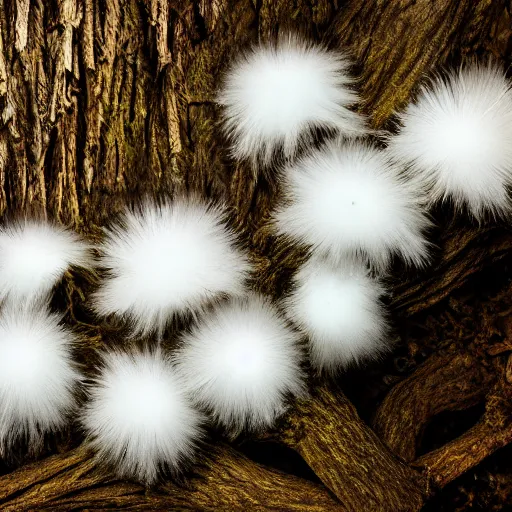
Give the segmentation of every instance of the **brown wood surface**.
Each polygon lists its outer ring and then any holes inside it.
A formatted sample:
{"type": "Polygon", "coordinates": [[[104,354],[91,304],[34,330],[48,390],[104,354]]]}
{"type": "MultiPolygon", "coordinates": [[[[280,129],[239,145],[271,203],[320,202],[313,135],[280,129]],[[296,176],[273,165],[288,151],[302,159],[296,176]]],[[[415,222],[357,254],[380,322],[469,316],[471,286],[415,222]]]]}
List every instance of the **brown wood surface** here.
{"type": "MultiPolygon", "coordinates": [[[[142,197],[194,192],[228,204],[234,225],[249,248],[257,268],[254,287],[277,297],[304,256],[272,235],[268,215],[279,196],[279,183],[254,175],[246,163],[233,163],[218,129],[219,112],[213,102],[220,74],[229,60],[248,44],[274,37],[279,30],[290,29],[351,54],[362,97],[361,109],[375,129],[393,129],[393,113],[411,100],[420,82],[432,73],[477,58],[492,58],[507,68],[512,60],[510,2],[497,0],[0,0],[0,214],[6,216],[33,211],[92,235],[126,204],[142,197]]],[[[395,386],[381,404],[375,399],[375,434],[360,418],[353,405],[332,383],[314,381],[310,399],[293,405],[273,436],[299,453],[324,485],[258,465],[227,444],[212,447],[180,486],[170,480],[149,491],[134,483],[114,481],[107,471],[100,472],[84,446],[47,457],[52,448],[30,463],[9,461],[0,480],[1,510],[298,510],[397,511],[418,510],[432,493],[469,470],[511,440],[507,418],[509,332],[501,328],[501,343],[495,344],[490,327],[475,343],[460,334],[469,319],[483,315],[491,323],[510,314],[504,306],[496,314],[497,300],[480,304],[467,312],[463,305],[453,310],[453,296],[484,270],[500,264],[510,252],[511,234],[506,223],[478,226],[444,211],[434,212],[433,266],[421,275],[397,269],[390,279],[392,311],[401,327],[420,322],[425,334],[422,340],[402,339],[410,354],[425,351],[427,359],[419,363],[411,356],[412,373],[395,386]],[[485,400],[487,410],[481,421],[458,438],[414,460],[425,427],[440,411],[464,409],[485,400]]],[[[88,317],[82,303],[89,284],[78,278],[68,280],[59,305],[86,330],[81,359],[92,365],[94,348],[110,341],[111,328],[88,317]]],[[[71,430],[72,445],[81,442],[80,432],[71,430]]],[[[504,500],[511,494],[495,492],[504,500]]]]}

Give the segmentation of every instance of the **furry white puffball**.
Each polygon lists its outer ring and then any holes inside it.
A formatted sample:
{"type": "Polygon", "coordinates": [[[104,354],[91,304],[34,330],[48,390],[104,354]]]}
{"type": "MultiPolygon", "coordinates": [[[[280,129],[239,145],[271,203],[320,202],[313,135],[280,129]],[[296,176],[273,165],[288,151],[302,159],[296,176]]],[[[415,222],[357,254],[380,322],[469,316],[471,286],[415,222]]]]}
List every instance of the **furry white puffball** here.
{"type": "Polygon", "coordinates": [[[368,259],[374,268],[381,270],[388,266],[394,253],[410,264],[423,266],[428,258],[427,243],[422,233],[430,224],[417,199],[417,192],[411,182],[406,181],[383,153],[365,143],[353,141],[342,145],[332,142],[285,169],[284,184],[285,202],[275,214],[275,221],[278,232],[295,242],[301,243],[335,259],[358,256],[368,259]]]}
{"type": "Polygon", "coordinates": [[[257,46],[237,60],[227,72],[217,101],[223,106],[224,127],[233,144],[233,156],[238,159],[250,158],[254,163],[261,162],[267,165],[279,149],[286,158],[293,157],[300,143],[308,143],[315,128],[322,128],[348,135],[364,133],[365,125],[362,117],[347,108],[357,102],[357,96],[351,87],[353,82],[348,73],[349,63],[343,54],[327,51],[322,47],[307,43],[294,36],[280,38],[278,43],[257,46]]]}
{"type": "Polygon", "coordinates": [[[59,317],[49,314],[43,309],[10,303],[0,311],[0,455],[5,455],[17,441],[27,442],[32,450],[37,451],[42,441],[44,434],[63,427],[75,405],[74,393],[81,377],[72,360],[72,351],[75,340],[73,334],[59,323],[59,317]]]}
{"type": "Polygon", "coordinates": [[[192,456],[195,444],[201,435],[200,427],[201,417],[191,406],[169,360],[159,352],[112,352],[104,354],[103,369],[91,389],[91,398],[82,415],[82,421],[92,447],[96,450],[99,459],[113,465],[120,477],[134,478],[146,484],[154,483],[162,469],[178,470],[180,465],[192,456]]]}
{"type": "Polygon", "coordinates": [[[258,295],[251,295],[220,306],[202,320],[183,340],[183,344],[175,353],[177,368],[198,404],[209,411],[218,422],[235,434],[245,428],[256,429],[270,426],[285,409],[285,401],[288,396],[299,395],[303,392],[302,376],[300,368],[301,352],[297,344],[297,335],[268,301],[258,295]]]}
{"type": "Polygon", "coordinates": [[[0,226],[0,299],[10,298],[17,301],[32,300],[48,294],[61,278],[70,266],[92,267],[92,256],[89,245],[80,240],[77,234],[56,225],[41,221],[26,220],[0,226]]]}
{"type": "Polygon", "coordinates": [[[421,90],[416,102],[409,105],[398,118],[402,126],[399,133],[389,138],[389,150],[397,161],[410,167],[430,188],[430,198],[432,202],[450,198],[457,208],[464,204],[476,219],[480,220],[486,211],[496,215],[502,215],[510,211],[511,203],[506,189],[512,182],[512,93],[510,83],[500,69],[493,65],[473,65],[438,79],[421,90]]]}
{"type": "Polygon", "coordinates": [[[380,298],[385,292],[378,279],[370,277],[368,270],[361,262],[348,260],[337,264],[320,257],[313,257],[300,268],[294,279],[294,290],[284,302],[288,317],[309,340],[312,365],[318,369],[333,373],[344,367],[366,360],[376,358],[389,349],[386,342],[387,324],[380,298]]]}
{"type": "Polygon", "coordinates": [[[211,300],[221,295],[235,295],[243,292],[249,266],[246,257],[236,246],[234,233],[227,227],[221,210],[196,199],[180,199],[161,205],[147,203],[136,211],[127,211],[119,223],[107,230],[107,237],[101,248],[102,252],[101,265],[109,270],[108,276],[94,297],[94,309],[101,315],[117,314],[131,321],[136,332],[146,333],[153,331],[161,332],[174,315],[188,311],[196,312],[211,300]]]}

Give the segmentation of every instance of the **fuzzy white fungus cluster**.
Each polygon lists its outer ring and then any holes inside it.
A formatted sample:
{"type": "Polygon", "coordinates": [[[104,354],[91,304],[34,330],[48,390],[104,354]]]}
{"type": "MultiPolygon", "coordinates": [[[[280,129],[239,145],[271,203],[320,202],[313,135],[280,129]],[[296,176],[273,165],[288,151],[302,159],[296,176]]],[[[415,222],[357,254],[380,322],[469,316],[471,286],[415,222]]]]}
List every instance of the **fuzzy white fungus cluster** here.
{"type": "Polygon", "coordinates": [[[301,356],[297,334],[293,331],[271,303],[259,295],[252,295],[221,305],[203,319],[182,341],[182,345],[177,351],[175,356],[178,369],[194,399],[198,404],[210,412],[217,421],[229,430],[237,433],[244,428],[260,428],[270,426],[284,410],[287,397],[302,394],[303,388],[300,366],[301,356]]]}
{"type": "Polygon", "coordinates": [[[137,333],[162,332],[167,323],[176,315],[188,312],[197,313],[212,300],[225,295],[237,295],[242,293],[249,268],[247,258],[236,245],[234,233],[227,227],[222,210],[199,199],[180,198],[159,205],[146,202],[137,210],[127,210],[121,220],[107,229],[107,237],[101,247],[100,265],[108,270],[108,274],[94,298],[94,308],[101,315],[116,314],[128,320],[137,333]]]}
{"type": "Polygon", "coordinates": [[[73,358],[72,352],[75,347],[76,340],[72,332],[61,324],[58,316],[50,314],[45,310],[33,305],[11,304],[0,311],[0,456],[8,455],[13,445],[20,441],[26,442],[32,450],[36,451],[41,446],[44,435],[63,428],[75,407],[75,393],[82,378],[73,358]]]}
{"type": "Polygon", "coordinates": [[[36,300],[47,295],[70,267],[83,267],[90,268],[92,264],[92,256],[90,246],[82,241],[75,233],[56,225],[40,221],[25,220],[12,223],[7,223],[0,227],[0,299],[10,299],[19,303],[29,300],[36,300]]]}
{"type": "MultiPolygon", "coordinates": [[[[386,293],[382,283],[395,262],[423,269],[436,249],[425,239],[431,223],[426,207],[448,197],[456,207],[464,205],[479,222],[487,212],[500,217],[510,213],[509,187],[512,183],[512,93],[509,81],[496,66],[470,66],[432,81],[399,116],[399,133],[382,138],[387,147],[361,139],[365,132],[364,118],[352,109],[357,101],[346,56],[290,36],[255,47],[235,61],[226,73],[218,98],[235,159],[250,159],[254,166],[267,166],[285,156],[285,169],[276,169],[282,200],[273,213],[272,224],[279,239],[308,251],[308,260],[294,273],[289,291],[278,305],[248,288],[250,265],[222,209],[197,197],[180,197],[159,203],[147,201],[109,225],[98,249],[105,277],[91,299],[93,308],[100,316],[117,315],[132,328],[132,347],[104,349],[101,365],[88,385],[88,400],[78,417],[99,460],[113,466],[116,474],[152,485],[165,469],[176,472],[191,458],[202,435],[202,422],[208,417],[233,436],[245,429],[270,428],[292,400],[305,395],[302,343],[306,340],[313,368],[333,374],[351,365],[377,358],[390,349],[388,317],[381,299],[386,293]],[[164,345],[165,328],[179,315],[192,322],[172,352],[164,345]],[[137,335],[144,335],[145,348],[136,348],[137,335]],[[314,136],[321,131],[328,141],[321,143],[314,136]]],[[[64,427],[76,407],[76,395],[85,380],[71,356],[77,339],[47,307],[51,291],[70,267],[95,267],[90,246],[70,231],[48,223],[25,220],[0,227],[0,456],[7,456],[21,440],[35,450],[48,432],[64,427]]]]}
{"type": "Polygon", "coordinates": [[[482,220],[486,213],[496,216],[503,216],[511,212],[511,203],[508,189],[512,183],[512,91],[510,83],[501,69],[493,65],[472,65],[439,77],[421,90],[416,101],[410,104],[399,116],[400,130],[398,134],[389,138],[389,151],[396,161],[419,177],[428,188],[430,202],[450,199],[457,209],[464,205],[477,220],[482,220]]]}
{"type": "Polygon", "coordinates": [[[201,416],[191,406],[184,391],[184,387],[177,376],[168,357],[159,352],[114,352],[104,354],[103,367],[90,390],[90,400],[83,411],[82,422],[90,440],[91,446],[97,450],[98,457],[105,462],[113,464],[119,476],[137,479],[149,484],[157,479],[162,468],[177,470],[182,462],[190,458],[201,432],[200,428],[201,416]]]}
{"type": "Polygon", "coordinates": [[[285,168],[283,185],[285,196],[283,204],[275,214],[277,230],[294,242],[310,247],[316,252],[327,255],[334,260],[357,257],[369,261],[372,267],[385,271],[393,258],[396,254],[408,263],[422,267],[428,260],[428,245],[423,234],[430,223],[418,200],[413,186],[389,160],[384,153],[363,142],[356,141],[343,143],[332,142],[285,168]]]}
{"type": "Polygon", "coordinates": [[[269,164],[279,150],[287,158],[293,157],[299,146],[310,143],[314,130],[318,128],[350,136],[364,133],[365,125],[363,117],[349,108],[358,101],[349,72],[350,63],[342,53],[329,51],[293,36],[284,36],[275,44],[262,44],[253,48],[239,57],[227,72],[218,99],[219,103],[223,105],[224,127],[233,144],[233,154],[235,158],[251,160],[255,163],[269,164]]]}
{"type": "Polygon", "coordinates": [[[383,306],[379,299],[386,293],[379,280],[370,276],[366,267],[359,262],[347,260],[342,263],[337,263],[322,257],[314,257],[301,267],[295,276],[293,292],[285,299],[284,306],[289,318],[310,341],[311,360],[314,367],[332,373],[355,363],[378,357],[390,348],[386,338],[388,327],[383,306]]]}

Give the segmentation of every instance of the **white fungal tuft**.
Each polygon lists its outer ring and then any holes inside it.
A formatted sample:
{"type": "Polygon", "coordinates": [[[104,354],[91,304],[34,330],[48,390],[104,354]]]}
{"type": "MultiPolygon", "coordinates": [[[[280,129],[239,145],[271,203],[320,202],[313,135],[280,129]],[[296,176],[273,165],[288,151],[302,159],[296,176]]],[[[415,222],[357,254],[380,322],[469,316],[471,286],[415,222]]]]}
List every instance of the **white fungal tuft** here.
{"type": "Polygon", "coordinates": [[[28,307],[10,302],[0,313],[0,455],[5,455],[17,441],[27,442],[33,451],[37,451],[41,444],[44,434],[63,427],[75,405],[74,392],[81,377],[72,360],[72,351],[75,340],[72,333],[59,324],[59,318],[35,307],[28,307]]]}
{"type": "Polygon", "coordinates": [[[396,167],[392,166],[384,154],[365,143],[351,142],[339,146],[332,142],[286,169],[284,187],[286,202],[275,215],[276,225],[279,232],[295,242],[299,242],[335,259],[357,256],[364,256],[376,269],[386,269],[395,253],[409,264],[423,266],[428,260],[428,244],[421,233],[429,226],[429,222],[417,199],[418,192],[413,185],[402,177],[396,167]]]}
{"type": "Polygon", "coordinates": [[[72,266],[90,267],[92,263],[92,256],[89,246],[80,240],[77,234],[58,226],[47,223],[27,220],[5,225],[0,228],[0,299],[10,298],[17,301],[34,300],[49,293],[57,282],[61,279],[68,268],[72,266]]]}
{"type": "Polygon", "coordinates": [[[367,268],[359,262],[351,261],[335,264],[325,258],[314,257],[301,267],[295,277],[294,290],[284,302],[288,316],[309,339],[312,364],[318,369],[333,373],[344,367],[370,359],[377,358],[389,348],[386,342],[387,324],[380,298],[384,293],[384,289],[378,280],[369,276],[367,268]]]}
{"type": "Polygon", "coordinates": [[[208,410],[218,422],[235,434],[245,428],[256,429],[270,426],[285,409],[286,396],[302,394],[303,390],[302,377],[300,366],[301,352],[297,344],[297,335],[268,301],[259,296],[252,295],[220,306],[208,316],[183,339],[183,346],[175,352],[177,367],[198,404],[208,410]]]}
{"type": "Polygon", "coordinates": [[[433,202],[450,198],[457,208],[465,205],[478,221],[487,212],[495,215],[503,215],[510,211],[511,204],[507,189],[512,182],[512,92],[510,83],[500,69],[493,65],[474,65],[450,74],[445,78],[440,77],[430,85],[422,89],[416,102],[409,105],[399,118],[402,127],[399,133],[389,139],[389,150],[395,159],[403,165],[407,165],[430,187],[430,200],[433,202]]]}
{"type": "Polygon", "coordinates": [[[107,238],[102,247],[101,265],[109,270],[109,275],[95,296],[95,310],[102,315],[117,314],[131,321],[137,332],[161,331],[174,315],[190,311],[195,312],[220,295],[242,293],[249,268],[248,262],[244,254],[236,248],[234,233],[226,227],[221,211],[198,200],[181,199],[162,205],[146,204],[137,211],[128,211],[120,222],[107,231],[107,238]]]}
{"type": "Polygon", "coordinates": [[[357,96],[351,87],[353,82],[348,73],[349,64],[344,54],[328,51],[319,46],[307,43],[293,36],[282,37],[277,44],[260,45],[243,55],[227,72],[218,100],[224,107],[224,127],[233,144],[233,156],[238,159],[250,158],[254,162],[269,163],[277,151],[281,150],[286,158],[292,157],[300,144],[310,141],[314,128],[322,128],[348,135],[361,134],[366,130],[363,117],[347,108],[357,102],[357,96]]]}
{"type": "Polygon", "coordinates": [[[200,427],[201,417],[190,405],[169,360],[158,351],[133,353],[113,352],[104,355],[104,368],[91,389],[91,398],[82,415],[82,421],[92,447],[96,450],[99,459],[114,466],[119,476],[133,478],[147,484],[155,483],[161,469],[178,470],[181,464],[192,456],[195,444],[201,435],[200,427]]]}

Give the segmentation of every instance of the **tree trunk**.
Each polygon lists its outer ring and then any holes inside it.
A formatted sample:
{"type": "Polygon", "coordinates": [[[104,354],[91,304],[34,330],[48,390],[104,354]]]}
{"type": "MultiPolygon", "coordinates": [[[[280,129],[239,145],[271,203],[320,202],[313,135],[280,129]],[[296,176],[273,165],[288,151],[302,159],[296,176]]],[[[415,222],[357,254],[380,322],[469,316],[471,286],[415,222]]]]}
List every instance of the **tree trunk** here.
{"type": "MultiPolygon", "coordinates": [[[[258,267],[255,288],[277,297],[304,256],[272,235],[267,219],[279,193],[277,184],[255,176],[246,164],[231,162],[218,128],[218,111],[212,100],[225,63],[250,43],[274,37],[278,30],[291,29],[352,54],[360,74],[362,109],[375,129],[392,129],[392,114],[406,104],[425,75],[476,57],[492,57],[506,68],[511,61],[510,2],[501,0],[0,0],[0,214],[4,216],[28,212],[42,214],[94,237],[105,223],[128,203],[148,195],[154,197],[192,192],[226,202],[233,214],[233,223],[245,240],[258,267]]],[[[391,305],[402,333],[420,321],[425,332],[420,341],[401,340],[410,352],[431,351],[427,360],[393,388],[380,406],[373,423],[380,440],[360,418],[351,402],[330,383],[315,384],[311,399],[294,405],[272,437],[298,451],[324,485],[261,466],[227,445],[211,447],[211,456],[200,461],[182,488],[170,482],[148,492],[136,484],[116,481],[97,470],[85,447],[32,462],[0,478],[0,503],[3,510],[71,509],[278,510],[417,511],[433,492],[468,470],[511,439],[505,422],[509,375],[506,356],[512,345],[508,330],[494,324],[497,304],[505,304],[506,292],[454,312],[453,294],[482,270],[499,264],[511,248],[511,230],[499,225],[482,228],[452,218],[448,212],[436,212],[438,254],[434,267],[424,274],[404,278],[397,268],[391,305]],[[418,458],[417,449],[427,424],[442,411],[464,409],[484,401],[488,405],[482,421],[459,438],[418,458]],[[466,319],[481,317],[490,320],[473,345],[461,336],[466,319]],[[497,331],[502,334],[503,350],[490,350],[497,331]],[[482,436],[485,441],[477,454],[472,447],[482,436]]],[[[88,324],[90,336],[81,358],[88,362],[92,349],[108,337],[108,325],[95,325],[82,304],[89,285],[78,279],[67,282],[63,300],[69,320],[88,324]]],[[[73,443],[80,443],[79,431],[71,432],[73,443]]],[[[378,409],[380,397],[373,400],[373,411],[378,409]]]]}

